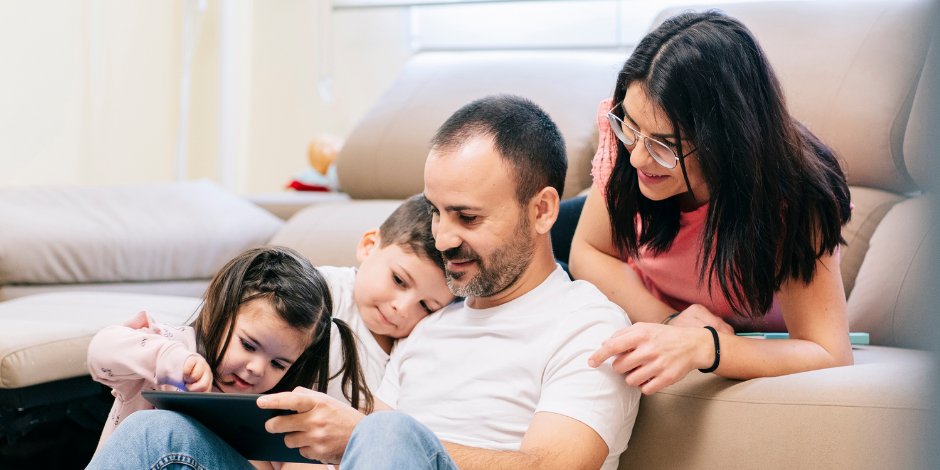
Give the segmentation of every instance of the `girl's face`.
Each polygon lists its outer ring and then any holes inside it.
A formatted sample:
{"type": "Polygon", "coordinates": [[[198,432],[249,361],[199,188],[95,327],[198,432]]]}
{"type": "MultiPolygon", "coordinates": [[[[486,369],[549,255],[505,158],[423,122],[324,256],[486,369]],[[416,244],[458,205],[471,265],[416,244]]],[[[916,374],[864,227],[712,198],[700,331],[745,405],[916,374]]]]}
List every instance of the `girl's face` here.
{"type": "Polygon", "coordinates": [[[234,328],[232,338],[219,366],[216,380],[221,390],[226,393],[243,393],[258,394],[266,392],[274,387],[308,346],[312,335],[308,332],[291,327],[279,316],[268,298],[258,298],[243,304],[239,309],[234,328]]]}
{"type": "MultiPolygon", "coordinates": [[[[637,170],[640,189],[643,195],[652,200],[663,200],[676,195],[680,195],[680,204],[691,209],[699,207],[707,202],[709,198],[708,189],[697,160],[697,153],[693,152],[684,158],[689,183],[695,195],[690,194],[682,172],[681,164],[672,169],[667,168],[658,163],[650,154],[645,145],[644,139],[640,137],[634,145],[626,146],[630,153],[630,163],[637,170]]],[[[628,87],[623,103],[624,121],[643,134],[665,144],[677,153],[676,145],[681,137],[674,134],[672,124],[663,109],[651,101],[640,84],[635,82],[628,87]]],[[[688,153],[694,149],[694,145],[685,139],[682,143],[683,152],[688,153]]],[[[630,129],[623,129],[629,134],[630,129]]]]}

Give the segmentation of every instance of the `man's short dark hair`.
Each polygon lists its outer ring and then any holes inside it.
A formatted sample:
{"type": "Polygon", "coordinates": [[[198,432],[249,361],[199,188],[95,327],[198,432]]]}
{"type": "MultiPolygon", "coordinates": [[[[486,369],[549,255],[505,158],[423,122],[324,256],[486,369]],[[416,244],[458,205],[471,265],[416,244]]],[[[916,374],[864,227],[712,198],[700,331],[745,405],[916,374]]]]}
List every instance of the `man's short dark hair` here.
{"type": "Polygon", "coordinates": [[[439,129],[431,141],[431,149],[442,152],[456,149],[472,138],[480,136],[491,136],[494,141],[495,150],[508,162],[513,170],[513,179],[516,184],[516,194],[520,204],[525,204],[538,192],[548,186],[555,187],[560,197],[563,193],[567,167],[567,159],[564,139],[554,122],[540,107],[528,99],[512,95],[495,95],[482,98],[465,105],[450,117],[439,129]]]}
{"type": "Polygon", "coordinates": [[[433,261],[440,269],[444,270],[444,262],[441,252],[437,250],[434,238],[431,231],[432,217],[431,206],[422,193],[409,198],[396,209],[382,224],[379,229],[380,247],[384,248],[393,243],[419,256],[433,261]]]}

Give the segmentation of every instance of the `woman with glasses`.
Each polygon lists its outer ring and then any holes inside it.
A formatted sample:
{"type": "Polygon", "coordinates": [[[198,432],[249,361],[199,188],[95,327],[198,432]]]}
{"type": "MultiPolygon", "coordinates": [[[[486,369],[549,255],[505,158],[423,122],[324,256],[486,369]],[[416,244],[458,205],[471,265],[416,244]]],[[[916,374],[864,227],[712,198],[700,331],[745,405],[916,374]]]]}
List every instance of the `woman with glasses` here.
{"type": "Polygon", "coordinates": [[[714,11],[673,16],[641,41],[621,71],[612,97],[599,108],[600,142],[593,164],[594,186],[586,200],[572,244],[569,266],[574,277],[592,282],[626,311],[634,325],[615,334],[588,361],[596,366],[611,356],[616,371],[626,374],[626,381],[648,395],[681,379],[694,368],[741,380],[852,364],[845,299],[839,267],[840,230],[850,217],[850,198],[845,176],[832,152],[788,113],[779,82],[752,34],[739,21],[714,11]],[[790,340],[760,340],[734,335],[749,332],[789,331],[790,340]]]}

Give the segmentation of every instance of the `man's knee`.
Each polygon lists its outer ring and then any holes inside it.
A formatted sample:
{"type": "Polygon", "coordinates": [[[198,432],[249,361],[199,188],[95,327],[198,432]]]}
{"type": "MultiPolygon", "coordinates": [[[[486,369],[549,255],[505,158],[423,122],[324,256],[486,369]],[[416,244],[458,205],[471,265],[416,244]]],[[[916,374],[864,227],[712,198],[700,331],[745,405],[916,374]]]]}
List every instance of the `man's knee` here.
{"type": "Polygon", "coordinates": [[[436,440],[436,436],[428,429],[406,414],[394,411],[384,411],[371,414],[362,420],[354,430],[353,437],[372,443],[385,443],[391,445],[398,445],[405,441],[421,441],[429,439],[436,440]]]}

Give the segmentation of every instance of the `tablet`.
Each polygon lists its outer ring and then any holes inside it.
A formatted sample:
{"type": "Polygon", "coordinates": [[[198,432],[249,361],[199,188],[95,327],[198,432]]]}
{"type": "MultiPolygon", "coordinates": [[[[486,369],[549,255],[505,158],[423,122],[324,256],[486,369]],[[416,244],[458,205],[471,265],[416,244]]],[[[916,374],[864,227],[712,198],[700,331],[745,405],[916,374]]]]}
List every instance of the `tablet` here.
{"type": "Polygon", "coordinates": [[[272,434],[265,430],[265,422],[275,416],[294,413],[294,411],[262,409],[257,406],[256,399],[263,395],[249,394],[180,392],[176,391],[143,391],[141,395],[158,409],[174,411],[188,415],[198,421],[228,444],[248,460],[309,463],[318,464],[322,462],[303,457],[297,449],[287,447],[284,441],[284,434],[272,434]]]}

